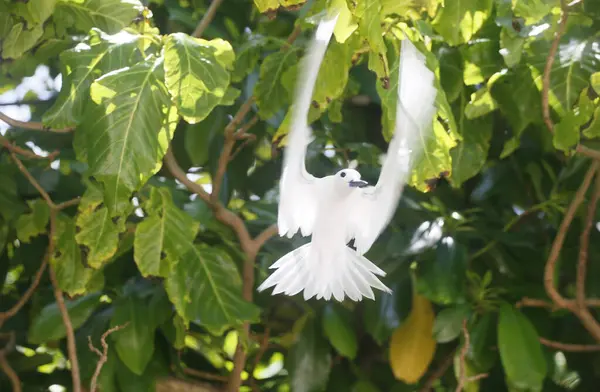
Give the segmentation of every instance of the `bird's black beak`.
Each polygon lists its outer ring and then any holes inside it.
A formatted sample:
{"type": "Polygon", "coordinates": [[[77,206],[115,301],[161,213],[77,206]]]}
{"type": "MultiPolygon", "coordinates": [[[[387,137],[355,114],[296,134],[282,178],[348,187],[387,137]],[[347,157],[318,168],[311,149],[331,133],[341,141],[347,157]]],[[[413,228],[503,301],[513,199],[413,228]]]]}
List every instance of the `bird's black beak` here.
{"type": "Polygon", "coordinates": [[[359,188],[363,188],[368,186],[369,185],[368,182],[360,180],[356,181],[350,181],[349,184],[350,187],[359,188]]]}

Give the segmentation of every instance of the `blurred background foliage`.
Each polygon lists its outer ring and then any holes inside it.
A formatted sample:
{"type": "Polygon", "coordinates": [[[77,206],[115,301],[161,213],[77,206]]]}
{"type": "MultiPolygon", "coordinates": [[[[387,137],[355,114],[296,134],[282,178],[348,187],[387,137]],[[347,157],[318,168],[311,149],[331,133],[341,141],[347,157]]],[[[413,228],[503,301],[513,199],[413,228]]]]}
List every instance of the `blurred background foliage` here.
{"type": "Polygon", "coordinates": [[[93,390],[96,380],[100,391],[422,391],[593,391],[600,380],[600,327],[594,320],[600,292],[600,247],[596,189],[586,193],[597,168],[600,128],[600,2],[593,0],[396,0],[212,0],[0,0],[0,131],[0,320],[0,391],[93,390]],[[394,123],[400,38],[407,37],[426,55],[439,89],[433,137],[429,138],[393,220],[366,256],[388,273],[384,281],[394,292],[358,303],[335,303],[254,292],[271,263],[308,239],[274,236],[282,155],[298,62],[323,11],[335,5],[343,11],[319,74],[310,115],[315,135],[307,156],[309,172],[322,176],[356,163],[364,178],[375,183],[394,123]],[[99,358],[87,342],[102,350],[101,337],[111,327],[123,327],[106,338],[108,347],[98,379],[93,376],[99,358]]]}

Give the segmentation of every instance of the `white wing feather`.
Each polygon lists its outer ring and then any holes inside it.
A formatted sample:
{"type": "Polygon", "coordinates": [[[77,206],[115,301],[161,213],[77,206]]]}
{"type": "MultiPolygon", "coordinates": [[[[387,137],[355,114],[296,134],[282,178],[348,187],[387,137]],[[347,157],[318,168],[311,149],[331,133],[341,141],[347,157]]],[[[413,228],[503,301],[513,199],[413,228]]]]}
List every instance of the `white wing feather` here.
{"type": "Polygon", "coordinates": [[[418,51],[408,39],[403,39],[401,48],[399,69],[398,100],[394,133],[376,186],[364,188],[362,192],[355,192],[352,198],[349,202],[354,212],[348,227],[347,240],[354,238],[357,252],[361,255],[368,251],[376,239],[392,218],[406,182],[411,172],[412,162],[423,150],[423,141],[428,138],[432,128],[432,122],[435,111],[435,102],[437,91],[434,85],[434,73],[426,67],[424,55],[418,51]]]}
{"type": "Polygon", "coordinates": [[[306,171],[305,164],[306,147],[311,142],[312,134],[307,121],[313,92],[319,69],[332,34],[339,14],[337,12],[333,17],[329,17],[320,22],[315,35],[300,65],[300,74],[297,87],[295,103],[292,109],[292,114],[290,130],[284,156],[282,176],[280,182],[280,199],[278,211],[278,221],[279,235],[291,237],[300,229],[303,236],[309,236],[312,232],[317,212],[317,179],[306,171]]]}

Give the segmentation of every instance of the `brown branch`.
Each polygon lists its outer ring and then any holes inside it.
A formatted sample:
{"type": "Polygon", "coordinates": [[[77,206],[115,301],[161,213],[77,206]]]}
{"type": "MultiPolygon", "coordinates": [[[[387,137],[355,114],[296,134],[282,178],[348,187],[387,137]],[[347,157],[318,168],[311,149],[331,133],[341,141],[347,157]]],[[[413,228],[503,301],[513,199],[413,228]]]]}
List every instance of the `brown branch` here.
{"type": "Polygon", "coordinates": [[[258,391],[260,390],[256,384],[256,381],[254,377],[254,373],[269,346],[270,328],[267,326],[262,337],[259,349],[256,355],[251,369],[248,373],[248,377],[249,383],[253,391],[258,391]]]}
{"type": "Polygon", "coordinates": [[[198,370],[191,368],[183,368],[183,372],[186,374],[200,378],[206,380],[223,382],[227,382],[228,381],[228,377],[198,370]]]}
{"type": "Polygon", "coordinates": [[[259,234],[254,240],[254,244],[258,250],[262,247],[266,241],[267,241],[278,233],[278,228],[277,224],[273,224],[259,234]]]}
{"type": "Polygon", "coordinates": [[[578,208],[584,200],[586,192],[590,185],[593,178],[599,167],[599,163],[595,160],[591,165],[586,174],[584,180],[567,210],[551,248],[550,254],[545,266],[544,279],[545,290],[552,301],[556,304],[558,308],[564,308],[572,310],[573,308],[569,302],[559,293],[555,286],[554,281],[555,269],[566,234],[571,223],[576,213],[578,208]]]}
{"type": "Polygon", "coordinates": [[[16,145],[11,143],[8,139],[0,135],[0,144],[8,150],[25,157],[31,159],[47,159],[51,161],[55,159],[59,154],[58,150],[54,151],[46,156],[41,156],[30,150],[22,148],[16,145]]]}
{"type": "Polygon", "coordinates": [[[595,352],[600,351],[600,345],[569,344],[553,341],[542,337],[539,338],[540,343],[548,347],[563,351],[574,352],[595,352]]]}
{"type": "Polygon", "coordinates": [[[5,348],[0,349],[0,368],[6,375],[11,382],[13,392],[22,392],[21,381],[18,375],[10,365],[7,359],[6,360],[6,355],[14,349],[15,345],[15,334],[12,330],[11,332],[0,335],[4,336],[8,336],[8,340],[4,347],[5,348]]]}
{"type": "Polygon", "coordinates": [[[576,306],[578,315],[582,323],[585,327],[599,343],[600,341],[600,323],[598,323],[586,305],[585,287],[585,283],[587,275],[587,267],[589,243],[590,232],[594,222],[595,213],[600,195],[600,176],[596,175],[596,179],[595,188],[589,204],[584,228],[580,237],[580,248],[577,267],[576,282],[576,306]]]}
{"type": "Polygon", "coordinates": [[[210,24],[214,18],[218,9],[221,4],[223,0],[212,0],[211,4],[209,7],[193,33],[193,36],[197,38],[201,37],[205,30],[210,24]]]}
{"type": "MultiPolygon", "coordinates": [[[[525,297],[515,304],[516,308],[527,307],[547,308],[552,310],[556,310],[560,309],[557,305],[551,302],[545,300],[525,297]]],[[[600,299],[594,298],[588,298],[584,300],[587,307],[600,307],[600,299]]],[[[565,299],[566,306],[567,310],[576,306],[575,300],[565,299]]]]}
{"type": "Polygon", "coordinates": [[[455,354],[457,349],[454,349],[444,360],[434,372],[432,372],[423,385],[419,390],[419,392],[428,392],[432,390],[433,384],[445,374],[452,364],[454,359],[455,354]]]}
{"type": "Polygon", "coordinates": [[[76,127],[68,127],[59,129],[55,129],[45,126],[41,123],[37,122],[25,122],[13,119],[0,111],[0,120],[4,122],[13,127],[26,129],[31,130],[44,131],[58,133],[69,133],[73,131],[76,127]]]}
{"type": "Polygon", "coordinates": [[[67,208],[71,206],[75,206],[75,205],[79,204],[79,203],[81,199],[80,197],[76,197],[76,198],[54,205],[57,210],[61,210],[67,208]]]}
{"type": "Polygon", "coordinates": [[[25,293],[21,297],[13,307],[6,311],[0,313],[0,328],[6,320],[14,316],[27,302],[31,297],[38,286],[44,273],[51,255],[52,250],[49,245],[42,262],[35,275],[33,281],[25,293]]]}
{"type": "Polygon", "coordinates": [[[554,125],[551,118],[549,104],[550,77],[552,68],[558,48],[560,40],[566,29],[568,17],[568,14],[564,0],[561,0],[561,5],[562,13],[561,18],[557,32],[551,45],[551,47],[547,57],[542,79],[543,83],[542,88],[542,101],[543,119],[546,126],[550,132],[554,131],[554,125]]]}
{"type": "Polygon", "coordinates": [[[47,203],[51,209],[55,209],[56,207],[49,195],[42,187],[39,183],[30,173],[13,151],[10,151],[10,156],[17,166],[22,173],[27,179],[36,189],[44,199],[47,203]]]}
{"type": "Polygon", "coordinates": [[[101,370],[103,366],[106,362],[108,358],[108,345],[106,339],[110,334],[121,329],[125,328],[129,323],[128,321],[127,323],[113,327],[104,332],[101,338],[101,343],[103,350],[101,353],[93,344],[90,336],[88,336],[88,345],[89,349],[98,355],[99,357],[90,385],[90,392],[96,392],[97,386],[97,380],[100,374],[101,370]]]}
{"type": "Polygon", "coordinates": [[[488,374],[484,373],[469,377],[466,374],[466,356],[468,351],[470,347],[470,335],[468,331],[467,324],[467,319],[465,318],[462,323],[462,330],[464,338],[464,342],[463,346],[460,351],[459,360],[459,365],[458,384],[455,392],[461,392],[467,383],[475,381],[484,378],[488,376],[488,374]]]}

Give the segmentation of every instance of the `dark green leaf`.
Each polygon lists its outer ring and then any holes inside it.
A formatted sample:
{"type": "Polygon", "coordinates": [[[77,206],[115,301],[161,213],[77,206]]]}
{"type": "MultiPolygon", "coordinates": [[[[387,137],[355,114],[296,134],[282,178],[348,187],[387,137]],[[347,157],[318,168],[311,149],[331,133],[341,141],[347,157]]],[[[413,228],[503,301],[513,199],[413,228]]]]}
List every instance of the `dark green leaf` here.
{"type": "Polygon", "coordinates": [[[259,114],[262,119],[269,119],[274,115],[290,101],[287,90],[282,82],[282,76],[285,71],[294,65],[298,60],[297,52],[293,47],[284,51],[280,51],[269,55],[263,61],[260,68],[260,74],[259,79],[255,87],[256,102],[259,109],[259,114]]]}
{"type": "Polygon", "coordinates": [[[576,147],[579,142],[580,136],[578,119],[576,115],[573,111],[568,111],[558,124],[555,125],[553,136],[553,143],[555,148],[564,151],[568,151],[576,147]]]}
{"type": "Polygon", "coordinates": [[[331,363],[331,357],[328,345],[321,333],[321,329],[318,322],[313,318],[309,318],[306,322],[303,329],[290,353],[288,368],[291,374],[290,386],[292,391],[299,392],[314,392],[321,391],[326,385],[330,371],[331,363]]]}
{"type": "MultiPolygon", "coordinates": [[[[28,332],[28,341],[33,344],[40,344],[61,339],[66,336],[66,331],[58,305],[55,303],[51,303],[42,309],[40,313],[36,315],[28,332]]],[[[80,297],[74,300],[65,300],[67,311],[73,327],[75,329],[79,328],[91,315],[99,303],[100,294],[96,293],[80,297]]]]}
{"type": "Polygon", "coordinates": [[[440,67],[440,79],[441,85],[446,93],[446,96],[449,102],[451,102],[458,98],[463,88],[463,60],[460,51],[454,48],[441,48],[438,54],[440,67]]]}
{"type": "Polygon", "coordinates": [[[36,200],[28,202],[31,212],[20,216],[15,223],[15,226],[19,240],[25,243],[29,242],[33,238],[45,232],[50,216],[50,209],[45,201],[41,199],[36,199],[36,200]]]}
{"type": "Polygon", "coordinates": [[[463,118],[459,123],[463,140],[458,142],[458,146],[452,149],[450,153],[452,160],[452,175],[450,179],[453,186],[458,187],[467,180],[477,174],[483,167],[486,162],[492,134],[492,118],[488,116],[473,119],[463,118]]]}
{"type": "Polygon", "coordinates": [[[506,304],[502,304],[500,308],[500,315],[498,327],[498,347],[504,370],[508,379],[512,385],[521,389],[526,389],[541,390],[545,378],[547,374],[547,364],[539,340],[538,334],[529,320],[510,305],[506,304]]]}
{"type": "Polygon", "coordinates": [[[154,352],[154,330],[155,326],[151,317],[151,312],[147,311],[145,302],[136,296],[132,295],[122,299],[116,304],[114,313],[110,323],[111,328],[129,323],[126,327],[111,334],[111,338],[115,343],[115,347],[119,357],[128,368],[134,373],[140,375],[143,373],[154,352]]]}
{"type": "Polygon", "coordinates": [[[133,20],[139,13],[143,11],[143,5],[137,0],[59,0],[56,6],[56,12],[60,21],[76,28],[86,33],[94,27],[98,28],[109,33],[116,33],[131,24],[133,20]]]}
{"type": "Polygon", "coordinates": [[[335,349],[342,355],[351,359],[355,359],[358,349],[358,344],[356,334],[353,325],[351,315],[344,309],[340,307],[336,307],[332,305],[329,305],[325,307],[323,315],[323,327],[325,334],[335,349]]]}
{"type": "Polygon", "coordinates": [[[457,338],[461,334],[463,321],[467,319],[470,310],[468,306],[464,305],[460,305],[458,306],[444,309],[437,314],[433,327],[433,334],[438,343],[447,343],[457,338]]]}
{"type": "Polygon", "coordinates": [[[479,372],[488,372],[494,364],[497,357],[497,353],[493,348],[496,344],[496,322],[495,315],[488,313],[486,313],[479,319],[470,331],[470,346],[466,356],[479,372]]]}

